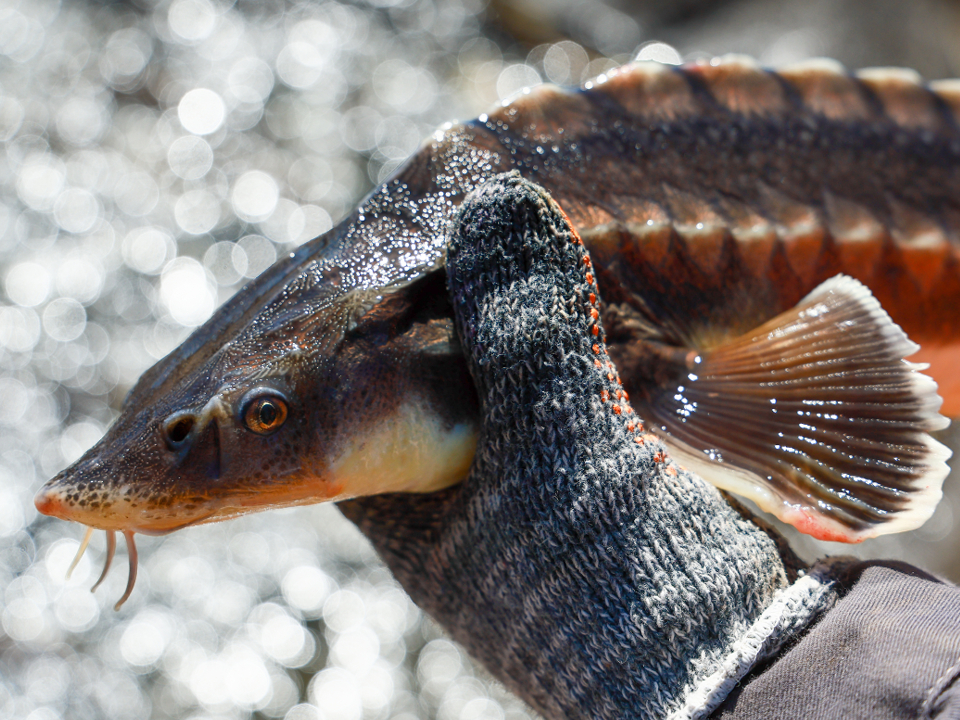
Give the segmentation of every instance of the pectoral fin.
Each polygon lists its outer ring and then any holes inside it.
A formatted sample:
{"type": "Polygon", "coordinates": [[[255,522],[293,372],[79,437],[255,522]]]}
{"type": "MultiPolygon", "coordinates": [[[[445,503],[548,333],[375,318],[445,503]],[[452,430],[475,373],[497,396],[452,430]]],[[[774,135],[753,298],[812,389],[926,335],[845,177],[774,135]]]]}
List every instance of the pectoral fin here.
{"type": "Polygon", "coordinates": [[[679,461],[722,488],[754,500],[763,509],[819,539],[858,542],[869,537],[917,528],[931,516],[940,497],[950,451],[927,433],[948,425],[939,412],[941,402],[935,381],[920,373],[926,367],[903,360],[918,348],[890,318],[864,285],[844,275],[825,281],[795,307],[752,331],[699,354],[690,352],[686,382],[650,397],[645,418],[663,432],[679,461]]]}

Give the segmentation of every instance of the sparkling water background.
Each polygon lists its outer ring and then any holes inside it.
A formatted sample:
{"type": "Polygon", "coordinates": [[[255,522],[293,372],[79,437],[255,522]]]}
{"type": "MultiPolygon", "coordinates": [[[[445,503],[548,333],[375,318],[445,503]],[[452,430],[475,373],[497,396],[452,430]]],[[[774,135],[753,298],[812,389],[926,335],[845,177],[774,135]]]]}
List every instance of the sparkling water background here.
{"type": "MultiPolygon", "coordinates": [[[[95,596],[88,591],[101,566],[104,544],[100,534],[68,582],[65,573],[83,529],[37,516],[31,498],[41,483],[81,455],[104,431],[133,382],[241,286],[285,252],[329,228],[443,121],[472,117],[522,87],[544,81],[575,84],[635,56],[673,62],[730,51],[747,52],[772,65],[829,54],[853,67],[876,64],[912,65],[931,78],[960,75],[960,11],[954,2],[837,2],[643,2],[613,5],[590,1],[384,0],[321,2],[179,0],[129,3],[0,0],[0,467],[0,719],[112,718],[464,719],[529,717],[524,707],[481,672],[397,587],[360,534],[330,506],[273,512],[140,541],[141,565],[137,589],[119,613],[111,610],[125,583],[124,557],[95,596]]],[[[917,533],[865,543],[853,550],[863,556],[900,557],[960,580],[957,479],[933,519],[917,533]]],[[[807,557],[850,549],[795,539],[807,557]]]]}

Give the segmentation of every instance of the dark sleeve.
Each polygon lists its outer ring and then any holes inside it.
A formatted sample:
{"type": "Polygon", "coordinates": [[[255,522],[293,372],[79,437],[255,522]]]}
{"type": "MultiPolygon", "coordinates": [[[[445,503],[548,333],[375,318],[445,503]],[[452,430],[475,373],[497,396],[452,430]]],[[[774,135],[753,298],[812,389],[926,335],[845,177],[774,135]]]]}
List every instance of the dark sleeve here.
{"type": "Polygon", "coordinates": [[[860,563],[853,566],[844,581],[848,593],[805,636],[764,667],[745,678],[711,718],[718,720],[769,720],[778,718],[899,720],[910,718],[960,719],[960,590],[908,565],[900,563],[860,563]]]}

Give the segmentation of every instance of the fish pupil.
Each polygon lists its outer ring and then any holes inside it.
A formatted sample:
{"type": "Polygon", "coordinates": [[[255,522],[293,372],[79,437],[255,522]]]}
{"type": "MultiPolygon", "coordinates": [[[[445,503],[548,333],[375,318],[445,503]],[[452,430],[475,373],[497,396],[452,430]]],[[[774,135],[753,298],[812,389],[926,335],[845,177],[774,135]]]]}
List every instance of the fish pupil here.
{"type": "Polygon", "coordinates": [[[262,425],[266,427],[272,426],[277,421],[279,414],[278,409],[272,402],[266,401],[260,406],[259,416],[259,420],[262,425]]]}

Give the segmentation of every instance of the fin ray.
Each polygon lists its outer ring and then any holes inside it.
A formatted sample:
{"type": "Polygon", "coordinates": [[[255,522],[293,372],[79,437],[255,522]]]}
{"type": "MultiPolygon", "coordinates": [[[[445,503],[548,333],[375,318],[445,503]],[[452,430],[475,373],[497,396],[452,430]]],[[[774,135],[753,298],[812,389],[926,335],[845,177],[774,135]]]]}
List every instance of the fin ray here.
{"type": "Polygon", "coordinates": [[[890,318],[864,285],[844,275],[823,282],[795,307],[746,334],[706,350],[690,362],[688,381],[676,388],[663,388],[642,410],[665,435],[665,440],[689,465],[717,485],[754,499],[762,508],[820,538],[856,542],[871,536],[915,528],[931,515],[939,499],[950,452],[926,433],[945,427],[934,381],[919,372],[920,366],[903,360],[917,348],[890,318]]]}

